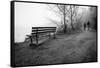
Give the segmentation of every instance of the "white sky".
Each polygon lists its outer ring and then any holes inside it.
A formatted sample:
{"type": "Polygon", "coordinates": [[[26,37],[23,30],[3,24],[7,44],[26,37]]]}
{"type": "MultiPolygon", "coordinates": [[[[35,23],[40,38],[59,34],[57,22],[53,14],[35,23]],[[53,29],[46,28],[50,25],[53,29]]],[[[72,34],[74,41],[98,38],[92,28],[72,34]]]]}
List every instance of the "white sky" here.
{"type": "MultiPolygon", "coordinates": [[[[47,4],[33,3],[26,3],[16,2],[15,5],[15,42],[23,42],[25,39],[26,35],[31,33],[32,27],[41,27],[45,26],[43,27],[52,26],[57,26],[53,24],[52,21],[49,20],[48,18],[49,18],[56,21],[60,22],[60,18],[57,16],[56,16],[55,12],[49,9],[48,10],[48,5],[47,4]]],[[[85,8],[85,11],[88,10],[86,6],[84,7],[85,6],[81,6],[82,9],[78,11],[81,13],[83,8],[85,8]]]]}
{"type": "Polygon", "coordinates": [[[47,19],[48,18],[59,21],[59,19],[55,14],[54,12],[47,9],[47,4],[43,4],[33,3],[24,3],[16,2],[15,5],[15,42],[20,42],[24,41],[25,37],[25,35],[32,33],[31,32],[32,27],[38,27],[41,26],[39,27],[45,26],[43,27],[50,26],[56,26],[47,19]]]}

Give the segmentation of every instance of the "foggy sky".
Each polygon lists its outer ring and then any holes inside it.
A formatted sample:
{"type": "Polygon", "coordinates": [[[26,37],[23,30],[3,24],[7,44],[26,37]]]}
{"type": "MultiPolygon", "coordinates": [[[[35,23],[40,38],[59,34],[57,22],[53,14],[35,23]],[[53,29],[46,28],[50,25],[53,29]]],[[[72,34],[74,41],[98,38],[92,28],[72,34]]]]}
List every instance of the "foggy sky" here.
{"type": "MultiPolygon", "coordinates": [[[[48,10],[47,4],[43,4],[33,3],[24,3],[16,2],[15,5],[15,26],[14,24],[15,28],[15,42],[23,42],[25,39],[26,35],[30,34],[32,29],[32,27],[44,27],[42,26],[46,27],[49,26],[47,27],[52,26],[57,26],[54,24],[49,20],[47,19],[49,18],[53,20],[57,20],[55,21],[60,22],[60,17],[56,16],[55,12],[48,10]]],[[[88,15],[86,15],[90,13],[86,11],[87,10],[89,9],[85,6],[86,7],[81,7],[81,10],[80,8],[79,13],[83,13],[82,9],[85,9],[86,13],[87,14],[83,15],[83,20],[87,19],[88,15]]]]}

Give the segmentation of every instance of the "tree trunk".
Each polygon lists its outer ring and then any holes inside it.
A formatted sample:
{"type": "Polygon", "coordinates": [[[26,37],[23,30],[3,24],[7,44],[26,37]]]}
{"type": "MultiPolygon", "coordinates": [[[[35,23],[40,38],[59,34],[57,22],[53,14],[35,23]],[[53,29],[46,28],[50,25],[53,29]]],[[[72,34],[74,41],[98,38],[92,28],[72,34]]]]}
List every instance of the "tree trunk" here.
{"type": "Polygon", "coordinates": [[[72,8],[70,4],[71,16],[71,25],[73,31],[74,29],[73,25],[72,14],[72,8]]]}
{"type": "Polygon", "coordinates": [[[65,34],[66,32],[66,27],[65,16],[66,18],[65,11],[65,4],[64,6],[64,13],[63,14],[64,18],[63,16],[64,20],[64,30],[63,28],[65,34]]]}

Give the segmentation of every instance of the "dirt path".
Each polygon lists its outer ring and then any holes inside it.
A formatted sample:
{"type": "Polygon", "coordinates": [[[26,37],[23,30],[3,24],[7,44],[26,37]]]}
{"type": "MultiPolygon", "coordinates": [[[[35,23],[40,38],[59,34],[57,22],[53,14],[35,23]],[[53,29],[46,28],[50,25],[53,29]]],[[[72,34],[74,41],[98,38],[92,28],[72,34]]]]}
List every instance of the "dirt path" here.
{"type": "Polygon", "coordinates": [[[47,41],[47,42],[35,49],[32,49],[27,47],[22,49],[17,52],[19,53],[16,53],[16,65],[32,65],[47,64],[51,64],[68,63],[83,62],[96,61],[96,49],[97,51],[96,46],[96,33],[94,32],[82,32],[84,33],[71,35],[69,36],[65,35],[59,36],[55,39],[51,39],[47,41]]]}

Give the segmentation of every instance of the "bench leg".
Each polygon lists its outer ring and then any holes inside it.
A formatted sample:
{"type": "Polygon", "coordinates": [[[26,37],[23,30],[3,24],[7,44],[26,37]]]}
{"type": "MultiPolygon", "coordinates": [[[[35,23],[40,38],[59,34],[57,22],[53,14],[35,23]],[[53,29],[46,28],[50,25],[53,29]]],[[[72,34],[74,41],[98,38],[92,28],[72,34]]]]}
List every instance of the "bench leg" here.
{"type": "Polygon", "coordinates": [[[31,36],[30,38],[30,42],[31,40],[30,46],[34,45],[33,44],[33,41],[31,36]]]}
{"type": "Polygon", "coordinates": [[[53,37],[55,40],[56,36],[55,33],[54,33],[53,37]]]}
{"type": "Polygon", "coordinates": [[[49,32],[49,39],[51,35],[49,32]]]}
{"type": "Polygon", "coordinates": [[[32,45],[32,38],[30,38],[31,43],[32,45]]]}
{"type": "Polygon", "coordinates": [[[36,46],[38,46],[38,32],[36,35],[36,46]]]}

